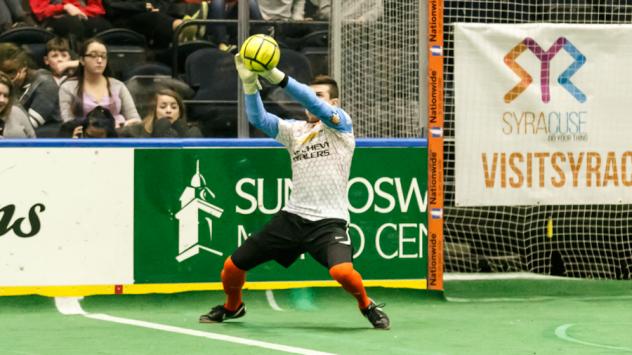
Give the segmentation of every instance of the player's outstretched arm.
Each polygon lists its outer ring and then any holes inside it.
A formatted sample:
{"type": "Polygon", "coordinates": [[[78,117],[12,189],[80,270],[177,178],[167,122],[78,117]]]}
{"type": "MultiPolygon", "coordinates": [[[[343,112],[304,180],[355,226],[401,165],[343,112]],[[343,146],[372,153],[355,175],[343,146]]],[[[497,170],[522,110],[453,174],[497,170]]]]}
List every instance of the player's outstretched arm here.
{"type": "Polygon", "coordinates": [[[317,97],[315,93],[307,86],[297,81],[277,68],[273,68],[272,70],[262,72],[258,74],[272,84],[281,86],[283,88],[295,99],[313,114],[322,120],[327,120],[334,111],[334,107],[317,97]]]}
{"type": "Polygon", "coordinates": [[[278,124],[280,119],[278,116],[268,113],[265,109],[259,93],[260,86],[257,74],[247,69],[244,65],[241,58],[238,53],[234,58],[237,71],[241,81],[245,95],[246,112],[249,122],[272,138],[275,138],[278,134],[278,124]]]}
{"type": "Polygon", "coordinates": [[[329,126],[343,132],[351,131],[351,122],[347,115],[342,110],[331,105],[318,97],[310,87],[297,81],[277,68],[272,69],[258,74],[272,84],[282,86],[288,94],[296,100],[309,111],[329,126]]]}

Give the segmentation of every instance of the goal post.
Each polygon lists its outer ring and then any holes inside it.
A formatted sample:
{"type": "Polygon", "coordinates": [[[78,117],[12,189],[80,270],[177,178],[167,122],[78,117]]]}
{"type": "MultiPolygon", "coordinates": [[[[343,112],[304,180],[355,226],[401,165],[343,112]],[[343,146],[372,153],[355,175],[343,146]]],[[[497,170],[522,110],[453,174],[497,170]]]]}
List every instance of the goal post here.
{"type": "Polygon", "coordinates": [[[430,289],[443,289],[444,254],[444,158],[444,98],[443,94],[444,70],[444,54],[443,49],[444,45],[443,30],[443,0],[428,0],[427,51],[428,65],[427,76],[427,97],[428,105],[427,109],[428,141],[428,205],[430,210],[428,222],[429,253],[428,284],[430,289]]]}
{"type": "MultiPolygon", "coordinates": [[[[357,137],[384,138],[424,138],[428,136],[427,114],[429,104],[428,87],[433,85],[435,94],[441,93],[437,81],[431,82],[428,76],[429,60],[439,63],[440,57],[428,57],[428,37],[431,32],[433,37],[443,29],[434,22],[441,20],[441,11],[431,8],[426,1],[394,0],[355,0],[351,1],[332,1],[331,40],[332,75],[339,82],[341,103],[354,122],[354,132],[357,137]]],[[[427,235],[428,290],[442,290],[443,254],[440,232],[427,235]]],[[[430,192],[427,199],[435,211],[433,216],[437,216],[442,188],[430,192]]],[[[441,218],[434,218],[428,222],[422,216],[424,223],[434,224],[435,231],[442,226],[441,218]]],[[[425,166],[425,162],[410,162],[425,166]]],[[[443,156],[439,150],[434,157],[443,156]]],[[[433,107],[438,107],[435,96],[433,107]]],[[[443,146],[434,144],[435,149],[443,146]]]]}

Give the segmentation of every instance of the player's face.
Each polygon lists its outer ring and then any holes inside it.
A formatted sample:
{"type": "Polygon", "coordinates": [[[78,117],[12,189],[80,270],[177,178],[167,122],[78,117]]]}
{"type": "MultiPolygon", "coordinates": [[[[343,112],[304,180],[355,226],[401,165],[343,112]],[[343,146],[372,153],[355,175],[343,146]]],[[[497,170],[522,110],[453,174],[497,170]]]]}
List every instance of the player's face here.
{"type": "MultiPolygon", "coordinates": [[[[337,98],[333,99],[330,97],[330,93],[329,86],[324,84],[318,84],[310,86],[316,95],[318,97],[333,106],[337,106],[338,102],[337,98]]],[[[308,122],[315,122],[319,120],[316,116],[312,115],[309,111],[306,110],[306,114],[308,118],[308,122]]]]}
{"type": "Polygon", "coordinates": [[[175,122],[180,116],[180,111],[179,106],[175,98],[165,95],[159,95],[157,98],[156,114],[156,118],[168,118],[171,123],[175,122]]]}

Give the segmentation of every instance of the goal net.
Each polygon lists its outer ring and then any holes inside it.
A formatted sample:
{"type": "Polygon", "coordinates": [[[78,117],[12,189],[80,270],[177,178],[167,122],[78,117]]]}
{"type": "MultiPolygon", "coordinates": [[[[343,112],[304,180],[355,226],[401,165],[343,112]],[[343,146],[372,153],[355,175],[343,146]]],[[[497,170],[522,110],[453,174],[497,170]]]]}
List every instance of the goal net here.
{"type": "MultiPolygon", "coordinates": [[[[564,0],[444,0],[444,108],[445,112],[444,135],[444,181],[445,207],[444,214],[445,268],[447,272],[526,272],[574,277],[609,279],[632,279],[632,206],[629,201],[632,191],[629,186],[621,195],[623,203],[611,204],[589,204],[582,202],[563,205],[552,203],[494,205],[494,199],[478,206],[459,207],[457,198],[461,190],[455,191],[457,175],[465,172],[456,170],[458,145],[463,143],[456,139],[461,134],[477,134],[473,132],[456,131],[457,113],[470,107],[455,107],[461,93],[456,89],[460,83],[455,83],[455,63],[465,63],[455,58],[455,23],[504,24],[629,24],[632,20],[632,2],[625,0],[591,1],[585,0],[570,1],[564,0]]],[[[551,96],[573,103],[582,99],[568,88],[570,81],[556,82],[558,76],[551,76],[551,96]]],[[[486,87],[471,82],[468,93],[479,99],[484,98],[486,87]]],[[[615,79],[599,83],[601,90],[620,88],[624,83],[615,79]]],[[[536,56],[524,49],[528,46],[516,48],[516,53],[525,50],[521,63],[536,56]]],[[[551,71],[564,69],[572,64],[572,57],[563,52],[567,61],[551,71]]],[[[540,77],[535,73],[530,90],[540,90],[540,77]]],[[[520,79],[508,70],[504,70],[518,83],[520,79]]],[[[563,47],[570,55],[578,54],[569,47],[563,47]]],[[[541,46],[545,51],[552,47],[549,43],[541,46]]],[[[632,162],[628,162],[627,174],[630,175],[632,162]]],[[[503,105],[502,96],[498,96],[498,106],[503,105]]],[[[577,75],[573,80],[580,83],[582,79],[577,75]]],[[[589,71],[591,67],[587,65],[580,70],[589,71]]],[[[581,56],[576,55],[577,63],[581,62],[581,56]]],[[[617,104],[628,105],[629,100],[617,104]]],[[[593,149],[589,141],[586,149],[593,149]]],[[[631,150],[628,138],[627,151],[631,150]]],[[[549,189],[550,194],[560,193],[549,189]]],[[[608,125],[603,119],[599,124],[608,125]]],[[[621,160],[617,160],[618,164],[626,164],[621,160]]],[[[615,131],[619,127],[609,127],[615,131]]],[[[498,65],[504,65],[501,59],[498,65]]],[[[596,195],[600,190],[593,190],[596,195]]]]}
{"type": "Polygon", "coordinates": [[[354,121],[354,130],[357,137],[380,138],[410,138],[421,137],[424,125],[424,92],[420,83],[425,72],[421,69],[425,54],[425,39],[421,32],[426,30],[422,22],[421,11],[425,12],[424,1],[394,0],[332,1],[332,37],[334,77],[339,81],[342,105],[354,121]]]}

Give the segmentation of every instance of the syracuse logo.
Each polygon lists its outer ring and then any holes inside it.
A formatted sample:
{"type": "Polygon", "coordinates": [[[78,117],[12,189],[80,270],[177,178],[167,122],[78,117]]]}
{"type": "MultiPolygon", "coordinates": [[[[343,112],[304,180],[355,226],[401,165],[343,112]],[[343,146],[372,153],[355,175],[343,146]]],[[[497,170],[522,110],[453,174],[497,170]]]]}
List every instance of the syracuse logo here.
{"type": "Polygon", "coordinates": [[[565,37],[559,37],[551,47],[546,51],[532,38],[527,37],[506,54],[504,58],[504,62],[513,72],[517,74],[521,81],[505,94],[504,99],[505,103],[509,103],[516,99],[520,94],[526,90],[533,80],[530,74],[515,61],[522,53],[528,49],[540,60],[540,81],[542,100],[545,104],[550,101],[550,87],[549,89],[550,64],[552,60],[561,49],[564,49],[575,61],[558,77],[557,82],[572,95],[575,99],[581,103],[586,102],[586,95],[569,80],[583,65],[586,61],[586,57],[565,37]]]}

